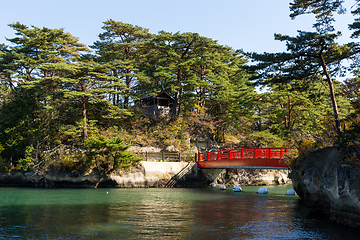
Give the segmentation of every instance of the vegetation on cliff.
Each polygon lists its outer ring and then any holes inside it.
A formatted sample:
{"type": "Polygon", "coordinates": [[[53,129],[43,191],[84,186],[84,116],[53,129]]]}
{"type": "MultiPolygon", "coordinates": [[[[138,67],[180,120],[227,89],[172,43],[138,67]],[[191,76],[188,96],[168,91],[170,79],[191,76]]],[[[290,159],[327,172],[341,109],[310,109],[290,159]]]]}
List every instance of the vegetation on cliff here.
{"type": "MultiPolygon", "coordinates": [[[[10,45],[0,45],[0,145],[2,170],[20,169],[26,171],[40,169],[46,171],[115,171],[119,168],[135,165],[139,159],[133,157],[127,150],[130,145],[166,147],[173,146],[180,151],[190,151],[191,145],[190,139],[206,138],[211,140],[219,147],[255,147],[280,146],[310,149],[333,145],[335,141],[349,145],[359,140],[356,133],[359,127],[358,70],[357,61],[359,49],[357,43],[339,44],[340,33],[335,31],[333,25],[335,13],[344,14],[343,1],[319,1],[295,0],[290,5],[291,17],[295,18],[305,13],[315,13],[314,32],[301,32],[295,37],[275,33],[275,39],[286,43],[287,51],[280,53],[248,53],[218,44],[215,40],[193,33],[172,33],[161,31],[156,34],[149,33],[148,29],[112,20],[105,21],[98,40],[91,47],[80,43],[77,38],[61,29],[31,27],[18,23],[9,24],[17,36],[8,40],[10,45]],[[165,91],[173,101],[169,113],[159,118],[144,113],[145,99],[149,99],[165,91]],[[347,71],[352,71],[354,76],[340,83],[339,78],[347,71]],[[265,87],[265,91],[257,91],[255,86],[265,87]],[[343,61],[351,62],[349,67],[343,61]]],[[[353,37],[358,37],[358,18],[349,26],[354,30],[353,37]]],[[[359,14],[357,1],[351,14],[359,14]]]]}

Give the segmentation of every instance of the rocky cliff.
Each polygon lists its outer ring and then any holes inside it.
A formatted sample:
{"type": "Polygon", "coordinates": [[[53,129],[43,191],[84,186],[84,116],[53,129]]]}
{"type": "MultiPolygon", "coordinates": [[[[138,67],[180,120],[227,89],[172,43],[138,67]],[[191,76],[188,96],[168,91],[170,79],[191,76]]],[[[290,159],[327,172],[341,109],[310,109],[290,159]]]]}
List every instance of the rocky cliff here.
{"type": "Polygon", "coordinates": [[[213,182],[231,187],[235,185],[264,185],[283,184],[288,182],[288,170],[245,169],[198,169],[195,163],[181,162],[166,162],[142,161],[139,167],[126,171],[110,174],[88,173],[84,173],[79,176],[69,172],[50,172],[43,174],[38,174],[31,172],[24,173],[22,172],[14,172],[0,173],[0,187],[5,186],[19,186],[34,187],[57,188],[63,188],[74,187],[78,188],[115,187],[123,187],[127,188],[138,187],[207,187],[213,182]]]}
{"type": "MultiPolygon", "coordinates": [[[[153,162],[141,161],[139,167],[129,170],[121,172],[109,174],[91,173],[85,173],[79,176],[75,176],[70,172],[51,172],[40,175],[32,172],[23,173],[21,172],[14,172],[0,173],[0,186],[15,187],[21,186],[32,187],[59,188],[67,188],[71,187],[80,188],[115,187],[123,187],[127,188],[140,187],[159,187],[159,182],[166,183],[174,177],[174,178],[185,169],[190,164],[186,162],[153,162]]],[[[189,173],[190,176],[182,176],[184,180],[190,178],[195,174],[189,171],[182,174],[189,173]]]]}
{"type": "MultiPolygon", "coordinates": [[[[272,185],[285,184],[290,182],[290,179],[288,178],[289,170],[260,169],[204,169],[201,171],[206,180],[209,181],[214,182],[217,184],[223,184],[228,187],[236,185],[243,186],[251,186],[272,185]]],[[[207,186],[211,183],[208,182],[207,186]]]]}
{"type": "Polygon", "coordinates": [[[294,189],[307,206],[314,212],[319,212],[327,214],[334,221],[351,226],[360,227],[360,165],[354,153],[352,154],[345,154],[333,146],[333,148],[325,148],[312,153],[308,156],[299,160],[298,165],[292,172],[290,176],[292,180],[294,189]]]}

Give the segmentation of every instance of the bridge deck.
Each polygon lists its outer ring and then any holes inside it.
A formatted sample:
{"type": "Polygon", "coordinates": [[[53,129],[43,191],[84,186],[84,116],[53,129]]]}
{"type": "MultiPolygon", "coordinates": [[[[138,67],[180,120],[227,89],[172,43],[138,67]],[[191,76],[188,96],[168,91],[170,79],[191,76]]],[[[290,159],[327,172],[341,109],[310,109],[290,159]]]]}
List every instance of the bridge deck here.
{"type": "Polygon", "coordinates": [[[279,148],[245,148],[241,149],[224,150],[208,152],[200,153],[199,151],[197,164],[198,168],[246,168],[269,169],[288,169],[289,165],[285,164],[283,159],[289,151],[293,151],[295,149],[279,148]]]}

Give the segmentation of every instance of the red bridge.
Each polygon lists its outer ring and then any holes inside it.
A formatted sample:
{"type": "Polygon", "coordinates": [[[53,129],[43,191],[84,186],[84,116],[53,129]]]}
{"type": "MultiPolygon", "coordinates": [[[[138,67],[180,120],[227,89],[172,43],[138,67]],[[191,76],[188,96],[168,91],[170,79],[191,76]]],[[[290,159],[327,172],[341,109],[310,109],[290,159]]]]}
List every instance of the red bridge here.
{"type": "Polygon", "coordinates": [[[243,149],[223,150],[208,152],[198,153],[198,159],[197,164],[198,168],[246,168],[269,169],[288,169],[289,165],[285,164],[283,159],[286,154],[292,151],[296,151],[295,149],[283,148],[241,148],[243,149]]]}

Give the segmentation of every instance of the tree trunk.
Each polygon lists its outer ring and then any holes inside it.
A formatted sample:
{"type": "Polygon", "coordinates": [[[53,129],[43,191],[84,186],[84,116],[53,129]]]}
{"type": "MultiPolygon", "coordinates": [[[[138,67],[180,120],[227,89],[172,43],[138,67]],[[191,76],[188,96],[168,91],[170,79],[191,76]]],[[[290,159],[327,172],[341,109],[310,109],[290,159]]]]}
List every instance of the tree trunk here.
{"type": "Polygon", "coordinates": [[[173,119],[175,119],[177,116],[178,103],[179,99],[179,91],[176,91],[175,97],[175,101],[172,108],[172,112],[171,114],[173,119]]]}
{"type": "Polygon", "coordinates": [[[83,101],[82,104],[82,115],[84,123],[83,130],[83,135],[84,139],[87,139],[88,137],[87,125],[87,121],[86,108],[85,101],[83,101]]]}
{"type": "Polygon", "coordinates": [[[178,70],[177,77],[177,82],[179,87],[180,85],[180,89],[177,90],[175,96],[175,103],[173,104],[172,117],[172,118],[176,118],[176,117],[180,116],[181,108],[180,102],[182,91],[182,73],[180,67],[178,70]]]}
{"type": "Polygon", "coordinates": [[[288,97],[287,95],[288,99],[288,120],[286,128],[287,130],[291,130],[292,114],[291,100],[292,100],[289,95],[288,97]]]}
{"type": "Polygon", "coordinates": [[[336,131],[338,135],[341,131],[340,117],[339,116],[337,104],[335,96],[334,86],[331,78],[326,66],[325,61],[321,52],[319,56],[320,58],[320,62],[329,85],[331,99],[334,113],[335,125],[336,131]]]}
{"type": "MultiPolygon", "coordinates": [[[[126,76],[125,78],[125,82],[127,89],[125,92],[124,97],[124,108],[127,109],[129,104],[129,100],[130,88],[131,78],[128,74],[130,73],[130,71],[129,69],[125,69],[126,76]]],[[[126,56],[126,60],[129,61],[130,57],[129,56],[130,49],[131,48],[127,47],[125,49],[126,56]]]]}
{"type": "MultiPolygon", "coordinates": [[[[125,91],[124,98],[124,108],[127,109],[129,104],[129,96],[130,92],[129,92],[131,80],[130,76],[127,75],[126,78],[125,82],[126,81],[125,85],[126,83],[127,90],[125,91]]],[[[127,70],[126,71],[127,74],[131,71],[127,70]]]]}
{"type": "MultiPolygon", "coordinates": [[[[205,92],[205,87],[201,86],[200,85],[199,96],[199,104],[201,108],[205,105],[205,98],[204,100],[205,92]]],[[[201,70],[200,76],[201,82],[204,82],[205,76],[204,77],[205,73],[205,69],[202,65],[201,70]]]]}

